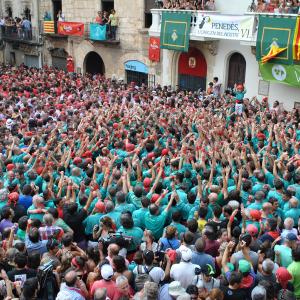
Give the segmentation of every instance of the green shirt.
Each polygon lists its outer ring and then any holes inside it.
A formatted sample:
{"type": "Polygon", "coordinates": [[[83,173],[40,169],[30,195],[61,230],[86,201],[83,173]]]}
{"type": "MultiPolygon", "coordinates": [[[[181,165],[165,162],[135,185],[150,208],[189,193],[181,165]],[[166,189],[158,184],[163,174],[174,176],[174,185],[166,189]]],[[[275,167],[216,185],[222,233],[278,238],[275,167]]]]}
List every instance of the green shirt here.
{"type": "Polygon", "coordinates": [[[92,235],[93,233],[93,229],[95,225],[98,225],[100,220],[103,215],[102,213],[95,213],[97,214],[89,215],[83,222],[83,224],[85,228],[85,231],[86,235],[92,235]]]}
{"type": "Polygon", "coordinates": [[[54,223],[53,225],[60,227],[64,232],[65,233],[70,232],[72,229],[60,218],[58,218],[54,223]]]}
{"type": "Polygon", "coordinates": [[[108,213],[102,216],[101,219],[106,216],[110,217],[112,219],[118,229],[120,226],[120,219],[121,213],[117,211],[114,210],[114,211],[108,213]]]}
{"type": "Polygon", "coordinates": [[[276,245],[274,248],[275,253],[277,251],[281,252],[280,253],[280,264],[281,266],[286,268],[291,264],[293,260],[292,259],[292,249],[284,245],[276,245]]]}
{"type": "Polygon", "coordinates": [[[292,276],[292,281],[291,281],[294,287],[294,292],[296,297],[299,298],[300,296],[300,262],[293,261],[288,267],[287,269],[292,276]]]}
{"type": "Polygon", "coordinates": [[[169,224],[171,225],[169,226],[172,226],[176,228],[178,233],[178,239],[180,239],[181,234],[186,232],[187,230],[187,228],[183,225],[179,223],[175,222],[173,222],[169,224]]]}
{"type": "Polygon", "coordinates": [[[18,229],[16,234],[18,238],[22,241],[25,241],[25,236],[26,232],[20,229],[18,229]]]}
{"type": "Polygon", "coordinates": [[[134,211],[132,216],[134,221],[135,226],[137,226],[143,229],[145,229],[145,225],[144,218],[145,220],[145,215],[148,211],[148,208],[141,208],[139,209],[134,211]]]}
{"type": "Polygon", "coordinates": [[[44,213],[38,213],[30,214],[29,211],[32,210],[36,210],[37,208],[33,205],[32,205],[28,208],[27,212],[29,219],[37,219],[41,221],[42,223],[43,221],[43,219],[44,213]]]}
{"type": "Polygon", "coordinates": [[[162,235],[163,231],[163,230],[167,216],[167,212],[164,210],[158,215],[151,215],[149,211],[145,214],[145,225],[146,229],[150,230],[157,241],[162,235]]]}
{"type": "Polygon", "coordinates": [[[117,204],[115,208],[115,211],[122,213],[128,211],[130,211],[132,214],[135,209],[134,205],[133,204],[121,203],[122,204],[117,204]]]}
{"type": "Polygon", "coordinates": [[[142,207],[141,203],[141,199],[136,196],[133,191],[130,191],[128,194],[128,199],[130,203],[134,205],[136,209],[138,209],[142,207]]]}
{"type": "Polygon", "coordinates": [[[143,236],[143,231],[142,229],[138,227],[134,227],[129,229],[125,229],[122,225],[118,230],[117,232],[121,233],[124,235],[125,235],[129,236],[133,238],[133,241],[127,250],[130,251],[136,250],[139,246],[141,243],[143,236]]]}

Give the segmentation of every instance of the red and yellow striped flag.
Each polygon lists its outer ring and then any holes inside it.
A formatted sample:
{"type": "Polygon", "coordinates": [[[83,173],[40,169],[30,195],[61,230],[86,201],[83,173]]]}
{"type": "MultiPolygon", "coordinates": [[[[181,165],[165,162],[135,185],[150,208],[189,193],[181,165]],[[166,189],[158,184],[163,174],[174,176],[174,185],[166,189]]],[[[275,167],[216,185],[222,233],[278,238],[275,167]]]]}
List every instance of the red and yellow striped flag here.
{"type": "Polygon", "coordinates": [[[293,46],[293,59],[295,60],[299,60],[300,62],[300,17],[298,17],[296,22],[296,26],[294,39],[293,46]]]}
{"type": "Polygon", "coordinates": [[[44,26],[44,33],[48,33],[53,34],[55,33],[54,26],[54,21],[44,21],[43,28],[44,26]]]}

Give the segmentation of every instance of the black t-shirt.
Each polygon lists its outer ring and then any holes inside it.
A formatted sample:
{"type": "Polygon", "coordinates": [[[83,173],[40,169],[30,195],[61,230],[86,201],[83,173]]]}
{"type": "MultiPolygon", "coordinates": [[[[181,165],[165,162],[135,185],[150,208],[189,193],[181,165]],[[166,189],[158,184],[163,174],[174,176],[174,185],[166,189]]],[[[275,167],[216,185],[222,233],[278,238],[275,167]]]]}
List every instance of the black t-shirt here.
{"type": "Polygon", "coordinates": [[[247,293],[242,289],[236,289],[234,290],[228,287],[223,287],[221,288],[224,295],[224,299],[222,300],[245,300],[247,297],[247,293]]]}
{"type": "Polygon", "coordinates": [[[63,206],[63,219],[66,223],[74,232],[74,241],[78,243],[84,240],[85,240],[85,229],[83,225],[83,220],[87,217],[87,213],[86,210],[82,209],[74,214],[70,214],[68,211],[68,205],[63,206]]]}
{"type": "Polygon", "coordinates": [[[23,268],[25,269],[13,269],[13,270],[8,272],[7,274],[10,281],[14,282],[17,281],[21,281],[24,283],[27,279],[31,278],[36,277],[37,273],[37,271],[32,269],[27,269],[23,268]]]}

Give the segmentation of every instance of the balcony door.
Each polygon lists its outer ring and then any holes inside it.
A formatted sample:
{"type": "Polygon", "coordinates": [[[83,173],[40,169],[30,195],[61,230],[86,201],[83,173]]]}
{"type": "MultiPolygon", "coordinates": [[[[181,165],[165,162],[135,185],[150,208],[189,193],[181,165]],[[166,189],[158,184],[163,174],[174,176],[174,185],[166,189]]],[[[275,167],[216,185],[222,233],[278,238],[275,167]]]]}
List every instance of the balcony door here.
{"type": "Polygon", "coordinates": [[[192,91],[196,91],[200,89],[206,89],[207,64],[205,58],[199,49],[195,48],[190,48],[187,53],[181,53],[178,64],[178,84],[180,89],[192,91]]]}
{"type": "Polygon", "coordinates": [[[244,56],[239,53],[235,52],[230,56],[228,66],[228,80],[227,87],[232,89],[234,87],[235,83],[243,83],[245,82],[246,62],[244,56]]]}

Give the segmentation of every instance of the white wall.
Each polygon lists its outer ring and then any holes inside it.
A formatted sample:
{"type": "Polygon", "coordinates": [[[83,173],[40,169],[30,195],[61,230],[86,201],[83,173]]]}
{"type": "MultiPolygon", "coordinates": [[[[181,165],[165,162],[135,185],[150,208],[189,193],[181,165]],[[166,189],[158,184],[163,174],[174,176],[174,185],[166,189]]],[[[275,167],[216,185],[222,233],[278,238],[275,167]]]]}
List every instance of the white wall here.
{"type": "Polygon", "coordinates": [[[239,42],[233,41],[220,40],[218,47],[218,53],[213,63],[214,65],[212,70],[213,74],[208,74],[208,78],[212,78],[217,75],[222,83],[224,88],[228,87],[227,86],[228,66],[228,61],[230,57],[234,52],[238,52],[243,55],[246,61],[246,65],[245,84],[247,91],[246,97],[251,97],[257,95],[258,89],[258,84],[257,80],[258,76],[258,65],[256,61],[255,55],[251,53],[251,46],[242,46],[239,42]]]}
{"type": "Polygon", "coordinates": [[[287,85],[276,83],[270,83],[269,96],[270,102],[272,103],[277,100],[281,103],[283,103],[283,107],[288,110],[290,110],[294,108],[294,102],[300,102],[300,86],[299,88],[293,87],[287,85]]]}

